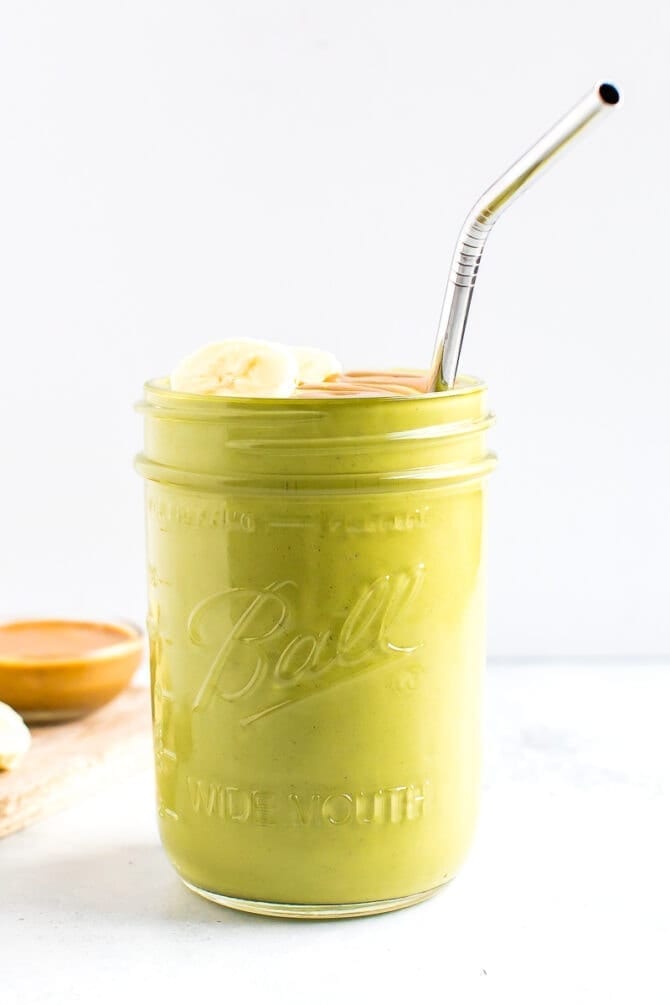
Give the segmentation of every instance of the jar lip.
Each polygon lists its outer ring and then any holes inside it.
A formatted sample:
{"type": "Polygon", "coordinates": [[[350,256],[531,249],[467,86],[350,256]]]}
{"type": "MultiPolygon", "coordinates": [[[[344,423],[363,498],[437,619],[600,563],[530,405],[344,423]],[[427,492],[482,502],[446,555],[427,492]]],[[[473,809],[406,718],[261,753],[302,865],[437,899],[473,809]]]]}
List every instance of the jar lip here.
{"type": "Polygon", "coordinates": [[[165,377],[145,381],[144,388],[145,393],[165,404],[171,403],[213,410],[217,407],[228,407],[237,405],[250,406],[271,406],[275,408],[299,408],[307,411],[316,409],[344,407],[348,404],[365,402],[367,407],[371,407],[372,403],[401,403],[403,408],[407,402],[416,405],[418,401],[460,398],[475,393],[480,393],[487,390],[487,383],[475,376],[463,375],[458,377],[454,387],[446,390],[419,394],[415,396],[383,395],[367,396],[335,396],[328,398],[270,397],[248,397],[203,395],[180,391],[174,391],[168,386],[169,378],[165,377]]]}

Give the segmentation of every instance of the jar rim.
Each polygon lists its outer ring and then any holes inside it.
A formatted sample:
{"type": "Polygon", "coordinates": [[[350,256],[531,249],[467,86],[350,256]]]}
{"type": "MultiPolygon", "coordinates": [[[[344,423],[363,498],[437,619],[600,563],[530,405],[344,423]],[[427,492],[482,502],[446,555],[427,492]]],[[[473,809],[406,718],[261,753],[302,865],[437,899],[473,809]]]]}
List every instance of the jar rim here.
{"type": "Polygon", "coordinates": [[[271,398],[211,396],[171,391],[166,378],[145,383],[145,399],[135,407],[145,417],[147,451],[137,458],[136,467],[148,480],[168,482],[202,490],[235,491],[256,486],[260,492],[337,493],[355,491],[388,491],[410,484],[427,488],[433,485],[460,484],[483,477],[493,468],[493,455],[485,449],[483,435],[494,420],[486,405],[486,385],[474,377],[463,377],[449,390],[406,397],[391,394],[377,397],[271,398]],[[193,441],[192,426],[203,425],[201,441],[193,441]],[[193,442],[204,445],[194,451],[193,442]]]}
{"type": "MultiPolygon", "coordinates": [[[[168,385],[169,377],[156,378],[146,381],[143,386],[146,395],[158,403],[165,405],[178,405],[214,411],[218,408],[236,406],[271,406],[275,408],[298,408],[307,410],[342,407],[348,404],[366,402],[368,406],[373,402],[384,403],[411,403],[415,405],[421,400],[431,401],[458,398],[488,390],[488,384],[478,377],[460,374],[454,387],[440,391],[422,393],[410,396],[403,396],[390,394],[369,396],[359,395],[336,395],[322,398],[278,397],[211,395],[204,395],[181,391],[174,391],[168,385]]],[[[144,401],[137,406],[141,409],[144,401]]]]}

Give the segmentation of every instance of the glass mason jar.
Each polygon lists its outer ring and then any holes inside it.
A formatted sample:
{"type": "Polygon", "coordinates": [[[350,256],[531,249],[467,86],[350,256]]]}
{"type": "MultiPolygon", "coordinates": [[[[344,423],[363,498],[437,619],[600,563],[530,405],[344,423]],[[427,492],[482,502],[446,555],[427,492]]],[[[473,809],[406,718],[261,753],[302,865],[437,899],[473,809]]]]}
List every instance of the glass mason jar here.
{"type": "Polygon", "coordinates": [[[410,398],[257,399],[210,398],[172,392],[160,381],[147,384],[143,404],[145,448],[136,465],[145,479],[153,719],[160,830],[166,852],[184,883],[209,899],[239,909],[297,918],[372,914],[409,905],[428,897],[453,876],[466,854],[473,833],[479,786],[480,680],[484,656],[484,483],[495,462],[484,441],[492,421],[482,383],[463,377],[452,391],[410,398]]]}

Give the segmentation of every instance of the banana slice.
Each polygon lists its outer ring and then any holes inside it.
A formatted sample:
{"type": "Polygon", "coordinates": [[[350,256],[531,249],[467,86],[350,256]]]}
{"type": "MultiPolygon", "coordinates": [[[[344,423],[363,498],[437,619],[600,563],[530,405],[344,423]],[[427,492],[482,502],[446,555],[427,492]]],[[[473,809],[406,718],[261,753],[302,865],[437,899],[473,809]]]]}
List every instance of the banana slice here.
{"type": "Polygon", "coordinates": [[[342,366],[333,354],[327,351],[315,348],[314,347],[292,347],[292,351],[297,361],[298,367],[298,383],[303,384],[317,384],[342,372],[342,366]]]}
{"type": "Polygon", "coordinates": [[[228,339],[201,348],[178,364],[171,376],[170,382],[173,390],[204,395],[250,397],[277,397],[290,396],[294,391],[298,375],[298,363],[292,351],[283,345],[252,339],[228,339]]]}
{"type": "Polygon", "coordinates": [[[9,770],[16,767],[30,746],[31,740],[30,733],[21,716],[8,705],[0,702],[0,771],[9,770]]]}

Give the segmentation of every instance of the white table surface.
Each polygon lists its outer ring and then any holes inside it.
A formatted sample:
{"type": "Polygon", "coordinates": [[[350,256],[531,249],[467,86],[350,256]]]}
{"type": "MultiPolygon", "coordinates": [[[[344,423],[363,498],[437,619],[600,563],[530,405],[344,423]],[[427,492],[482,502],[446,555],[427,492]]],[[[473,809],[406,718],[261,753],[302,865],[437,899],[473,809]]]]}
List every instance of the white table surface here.
{"type": "Polygon", "coordinates": [[[354,1003],[408,1000],[463,1003],[471,1001],[629,1003],[670,1002],[670,799],[669,664],[599,663],[496,665],[487,671],[486,768],[480,825],[474,848],[459,877],[434,899],[411,909],[374,918],[335,922],[295,922],[258,918],[218,908],[185,890],[159,848],[154,818],[152,779],[150,769],[0,842],[0,1005],[139,1003],[269,1002],[354,1003]]]}

